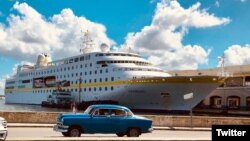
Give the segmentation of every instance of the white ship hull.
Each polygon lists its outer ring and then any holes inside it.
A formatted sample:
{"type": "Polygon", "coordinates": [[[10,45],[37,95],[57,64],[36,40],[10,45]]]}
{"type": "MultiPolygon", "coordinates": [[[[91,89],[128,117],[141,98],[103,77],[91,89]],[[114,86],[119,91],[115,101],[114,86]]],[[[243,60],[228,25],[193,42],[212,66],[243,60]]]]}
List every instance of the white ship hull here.
{"type": "MultiPolygon", "coordinates": [[[[164,78],[157,78],[145,79],[126,81],[112,82],[115,87],[113,91],[110,90],[102,92],[80,92],[80,101],[94,101],[98,100],[100,101],[109,100],[116,101],[120,104],[126,106],[133,109],[170,110],[189,110],[195,106],[217,87],[222,82],[216,77],[206,77],[206,80],[204,82],[200,82],[200,80],[204,80],[204,77],[174,77],[164,78]],[[188,100],[184,100],[184,95],[189,93],[193,93],[193,98],[188,100]]],[[[15,91],[10,94],[6,94],[6,103],[34,104],[40,104],[44,101],[46,101],[47,97],[50,93],[44,94],[35,94],[28,91],[15,91]]],[[[76,102],[79,98],[79,92],[73,92],[76,102]]],[[[71,88],[77,88],[78,85],[72,85],[71,88]]],[[[107,83],[101,85],[104,85],[108,86],[113,84],[107,83]]],[[[81,84],[81,88],[84,89],[84,84],[81,84]]],[[[99,83],[95,85],[100,85],[99,83]]]]}

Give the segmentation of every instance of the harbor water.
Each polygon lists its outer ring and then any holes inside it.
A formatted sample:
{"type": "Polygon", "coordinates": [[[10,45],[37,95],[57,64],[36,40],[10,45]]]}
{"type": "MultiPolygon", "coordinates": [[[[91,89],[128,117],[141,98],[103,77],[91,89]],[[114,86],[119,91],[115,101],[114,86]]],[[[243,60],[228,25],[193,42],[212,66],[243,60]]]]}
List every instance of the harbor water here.
{"type": "Polygon", "coordinates": [[[53,108],[49,108],[43,107],[39,105],[34,105],[18,104],[6,104],[4,99],[0,99],[0,111],[3,112],[3,111],[6,112],[10,111],[11,112],[69,112],[72,110],[68,109],[63,109],[53,108]]]}

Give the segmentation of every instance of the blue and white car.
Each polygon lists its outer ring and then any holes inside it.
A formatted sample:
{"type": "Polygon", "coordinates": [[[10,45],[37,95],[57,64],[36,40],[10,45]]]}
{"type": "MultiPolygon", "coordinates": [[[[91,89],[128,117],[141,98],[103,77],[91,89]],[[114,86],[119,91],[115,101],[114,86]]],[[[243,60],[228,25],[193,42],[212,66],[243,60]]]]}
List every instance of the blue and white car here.
{"type": "Polygon", "coordinates": [[[8,133],[7,128],[7,123],[5,119],[1,117],[0,118],[0,140],[5,140],[7,136],[8,133]]]}
{"type": "Polygon", "coordinates": [[[98,105],[92,105],[87,108],[84,113],[79,113],[63,114],[59,115],[58,120],[57,118],[57,123],[54,127],[54,131],[61,132],[64,136],[69,137],[80,137],[82,133],[91,133],[89,134],[98,133],[114,133],[118,136],[121,137],[125,135],[129,137],[137,137],[143,133],[147,133],[152,132],[153,128],[152,127],[152,120],[141,116],[137,116],[132,113],[131,110],[123,106],[113,105],[102,104],[98,105]]]}

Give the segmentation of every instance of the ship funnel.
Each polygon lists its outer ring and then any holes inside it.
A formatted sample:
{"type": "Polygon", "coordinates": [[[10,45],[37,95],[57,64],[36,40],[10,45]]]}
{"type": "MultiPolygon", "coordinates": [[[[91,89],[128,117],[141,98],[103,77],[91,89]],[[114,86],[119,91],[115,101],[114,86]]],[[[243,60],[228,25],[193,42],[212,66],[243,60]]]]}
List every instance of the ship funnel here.
{"type": "Polygon", "coordinates": [[[36,66],[41,67],[47,66],[49,62],[50,63],[52,61],[50,56],[47,54],[39,54],[37,60],[36,66]]]}
{"type": "Polygon", "coordinates": [[[39,54],[37,58],[37,62],[36,65],[41,66],[42,66],[43,62],[44,62],[45,58],[44,54],[39,54]]]}
{"type": "Polygon", "coordinates": [[[109,52],[110,50],[109,46],[105,43],[103,43],[100,45],[101,51],[105,53],[105,52],[109,52]]]}

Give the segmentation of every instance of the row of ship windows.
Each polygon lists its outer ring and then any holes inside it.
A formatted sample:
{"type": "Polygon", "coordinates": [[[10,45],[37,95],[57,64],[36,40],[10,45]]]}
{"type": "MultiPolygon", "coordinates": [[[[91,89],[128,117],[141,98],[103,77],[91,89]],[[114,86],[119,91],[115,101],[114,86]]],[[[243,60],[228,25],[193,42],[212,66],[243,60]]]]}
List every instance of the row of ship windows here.
{"type": "MultiPolygon", "coordinates": [[[[41,75],[53,73],[67,71],[68,69],[68,71],[76,69],[78,69],[78,66],[78,65],[77,64],[74,68],[74,66],[55,69],[51,70],[53,69],[45,71],[40,71],[35,73],[29,72],[31,73],[20,73],[19,76],[21,77],[30,76],[34,74],[35,75],[41,75]]],[[[138,65],[150,65],[150,63],[139,61],[98,61],[97,64],[116,63],[134,63],[138,65]]],[[[83,68],[84,67],[81,63],[81,65],[79,65],[80,68],[83,68]]],[[[89,66],[90,67],[92,67],[92,63],[90,63],[89,66]]],[[[86,63],[85,66],[86,69],[88,66],[86,63]]],[[[100,70],[100,73],[102,73],[102,70],[100,70]]],[[[106,71],[107,73],[107,68],[106,71]]]]}
{"type": "MultiPolygon", "coordinates": [[[[75,76],[74,73],[72,73],[70,77],[70,74],[66,75],[68,76],[64,75],[60,75],[60,76],[61,77],[57,76],[57,80],[59,78],[64,78],[68,77],[69,78],[76,76],[77,78],[78,74],[79,73],[75,73],[75,76]]],[[[91,72],[93,71],[89,71],[89,73],[88,72],[84,72],[84,75],[87,76],[89,74],[90,75],[94,74],[98,74],[98,72],[96,69],[95,71],[91,72]]],[[[80,71],[79,76],[83,76],[83,72],[81,72],[80,71]]],[[[99,73],[102,74],[103,72],[103,70],[100,70],[99,73]]],[[[108,73],[108,69],[106,69],[105,72],[108,73]]]]}
{"type": "MultiPolygon", "coordinates": [[[[92,83],[92,81],[93,80],[93,82],[97,82],[98,80],[98,79],[89,79],[88,83],[89,82],[90,83],[92,83]]],[[[77,80],[76,79],[75,84],[79,84],[79,80],[77,80]]],[[[105,78],[105,80],[104,78],[105,82],[108,82],[108,78],[105,78]]],[[[111,77],[111,81],[114,81],[114,77],[111,77]]],[[[100,77],[99,82],[102,82],[103,79],[102,78],[101,79],[100,77]]],[[[87,81],[88,80],[84,80],[85,85],[87,82],[87,81]]],[[[74,81],[71,81],[71,84],[74,84],[74,81]]]]}
{"type": "Polygon", "coordinates": [[[124,56],[137,57],[141,57],[139,55],[129,54],[115,53],[110,53],[102,54],[104,53],[100,53],[96,54],[97,57],[102,56],[124,56]]]}
{"type": "MultiPolygon", "coordinates": [[[[155,69],[151,69],[135,68],[114,68],[113,71],[150,71],[165,72],[162,70],[155,69]]],[[[65,78],[67,77],[70,78],[75,76],[78,77],[78,73],[72,73],[70,77],[70,74],[57,76],[56,75],[57,79],[62,78],[60,79],[65,78]]],[[[94,71],[89,71],[89,73],[85,71],[84,74],[86,77],[88,74],[91,75],[94,73],[94,74],[98,74],[98,71],[96,70],[94,71]]],[[[28,83],[31,81],[27,80],[20,80],[20,82],[24,83],[28,83]]],[[[15,83],[15,81],[10,81],[5,83],[8,84],[6,85],[13,84],[15,83]]],[[[80,71],[79,76],[83,76],[83,72],[81,72],[80,71]]],[[[103,70],[99,70],[99,73],[102,74],[103,72],[103,70]]],[[[106,74],[107,73],[109,72],[108,69],[105,69],[106,74]]],[[[112,79],[114,78],[110,79],[113,81],[112,79]]],[[[40,72],[39,73],[40,75],[40,72]]]]}
{"type": "MultiPolygon", "coordinates": [[[[113,71],[151,71],[164,72],[164,71],[156,69],[151,69],[135,68],[114,68],[113,71]]],[[[61,79],[64,78],[70,78],[75,76],[78,77],[78,73],[73,73],[70,75],[71,74],[56,76],[58,80],[60,77],[61,79]]],[[[88,74],[91,75],[94,73],[94,74],[98,74],[98,71],[96,70],[94,71],[84,72],[84,75],[87,76],[88,74]]],[[[28,80],[19,80],[23,83],[30,83],[30,81],[28,80]]],[[[10,81],[5,83],[7,84],[7,85],[16,83],[14,81],[10,81]]],[[[83,72],[81,72],[80,71],[79,76],[83,76],[83,72]]],[[[103,70],[99,70],[99,73],[102,74],[103,72],[103,70]]],[[[105,69],[106,74],[107,73],[109,72],[108,69],[105,69]]],[[[113,77],[111,80],[113,81],[113,77]]]]}
{"type": "Polygon", "coordinates": [[[141,66],[145,65],[144,66],[148,65],[152,65],[150,63],[141,61],[132,61],[121,60],[117,61],[98,61],[97,64],[106,64],[119,63],[133,63],[137,65],[143,65],[141,66]]]}
{"type": "Polygon", "coordinates": [[[140,68],[114,68],[113,71],[152,71],[161,72],[165,72],[162,70],[158,69],[154,69],[140,68]]]}
{"type": "MultiPolygon", "coordinates": [[[[91,81],[94,80],[93,81],[95,84],[98,80],[98,79],[95,78],[95,79],[89,79],[89,81],[87,82],[87,80],[82,81],[86,84],[87,83],[91,83],[93,82],[91,81]]],[[[99,82],[103,82],[101,81],[105,80],[103,81],[108,82],[109,79],[107,77],[104,79],[100,78],[99,77],[99,82]]],[[[9,89],[14,89],[14,86],[7,86],[4,88],[9,89]]],[[[24,83],[29,82],[30,84],[30,80],[23,80],[22,83],[24,83]]],[[[18,88],[24,88],[25,87],[23,84],[22,86],[18,86],[18,88]]],[[[75,84],[79,84],[79,80],[77,80],[76,79],[75,84]]],[[[114,77],[110,77],[112,78],[109,80],[114,81],[114,77]]],[[[74,84],[74,81],[71,81],[71,84],[74,84]]],[[[66,77],[65,74],[64,77],[66,77]]]]}
{"type": "Polygon", "coordinates": [[[90,60],[90,55],[86,55],[88,56],[82,56],[79,58],[80,57],[75,58],[71,58],[67,60],[62,60],[51,62],[50,61],[49,65],[56,66],[67,64],[75,62],[78,62],[79,60],[82,61],[86,60],[90,60]]]}
{"type": "MultiPolygon", "coordinates": [[[[108,87],[107,86],[103,87],[96,87],[90,88],[92,87],[86,88],[82,88],[84,89],[80,88],[81,89],[78,88],[73,89],[73,88],[65,90],[68,92],[79,92],[80,89],[80,92],[85,91],[83,92],[88,92],[95,91],[93,92],[97,91],[101,91],[105,90],[106,91],[110,90],[113,91],[114,89],[114,87],[112,86],[108,87]]],[[[33,93],[51,93],[56,90],[33,90],[33,93]]]]}
{"type": "MultiPolygon", "coordinates": [[[[89,60],[90,60],[90,55],[86,55],[88,56],[84,56],[73,58],[71,58],[67,60],[61,61],[63,60],[52,62],[48,65],[57,66],[67,64],[68,64],[80,61],[89,60]]],[[[102,56],[124,56],[137,57],[142,58],[138,55],[130,54],[114,53],[110,53],[102,54],[104,53],[100,53],[96,54],[97,57],[102,56]]]]}
{"type": "MultiPolygon", "coordinates": [[[[152,69],[136,68],[114,68],[113,71],[153,71],[164,72],[161,70],[156,69],[152,69]]],[[[46,74],[52,73],[53,73],[52,69],[51,71],[47,71],[36,72],[35,76],[36,75],[42,75],[47,73],[46,72],[48,73],[46,74]]],[[[63,68],[59,69],[57,69],[57,72],[61,72],[60,71],[62,72],[63,70],[66,71],[67,69],[65,66],[64,70],[63,68]]],[[[8,84],[14,84],[14,82],[12,81],[8,82],[6,83],[8,84]]],[[[102,74],[104,70],[100,69],[99,72],[101,74],[102,74]]],[[[94,74],[98,74],[98,71],[96,70],[94,71],[93,72],[94,74]]],[[[93,71],[89,71],[89,76],[90,75],[92,75],[92,72],[93,71]]],[[[108,69],[105,69],[106,74],[107,73],[109,72],[108,69]]],[[[88,72],[83,73],[85,74],[85,77],[88,73],[88,72]]],[[[82,72],[80,72],[80,76],[82,76],[82,72]]],[[[70,67],[68,67],[68,70],[70,70],[70,67]]],[[[78,73],[76,73],[76,76],[78,76],[78,73]]],[[[74,74],[72,74],[72,77],[74,77],[74,74]]],[[[54,70],[54,72],[55,74],[56,70],[54,70]]],[[[73,67],[72,65],[72,69],[73,71],[73,67]]],[[[20,76],[24,76],[22,75],[20,74],[20,76]]],[[[66,77],[65,75],[64,78],[66,77]]],[[[69,75],[68,76],[69,78],[69,75]]],[[[62,76],[61,77],[62,79],[62,76]]]]}
{"type": "Polygon", "coordinates": [[[14,81],[10,81],[6,82],[7,85],[14,84],[16,82],[14,81]]]}
{"type": "MultiPolygon", "coordinates": [[[[61,62],[63,61],[52,62],[50,63],[53,65],[70,64],[68,63],[78,62],[79,60],[82,61],[86,60],[90,60],[90,55],[86,55],[88,56],[82,56],[79,58],[80,57],[73,58],[66,60],[64,60],[62,64],[61,62]]],[[[104,53],[100,53],[96,54],[97,57],[102,56],[125,56],[136,57],[140,57],[139,55],[129,54],[114,53],[110,53],[102,54],[104,53]]]]}
{"type": "Polygon", "coordinates": [[[6,85],[5,89],[14,89],[14,86],[11,86],[7,87],[6,85]]]}
{"type": "Polygon", "coordinates": [[[78,56],[77,58],[72,58],[68,60],[65,60],[64,63],[66,64],[70,63],[77,62],[80,60],[80,61],[89,60],[90,60],[90,55],[86,55],[88,56],[81,56],[79,60],[78,56]],[[85,59],[84,60],[84,58],[85,58],[85,59]]]}
{"type": "MultiPolygon", "coordinates": [[[[71,78],[71,76],[68,74],[67,76],[65,75],[56,76],[57,79],[62,78],[67,78],[65,77],[71,78]]],[[[32,82],[32,80],[20,80],[19,83],[28,83],[32,82]]],[[[93,79],[94,83],[95,82],[99,81],[97,79],[93,79]]],[[[114,77],[111,77],[111,81],[114,81],[114,77]]],[[[107,76],[105,79],[106,83],[108,80],[107,76]]],[[[99,82],[102,82],[102,78],[101,79],[100,77],[99,82]]],[[[91,81],[93,80],[89,79],[89,83],[93,82],[91,81]]],[[[76,80],[75,84],[76,83],[77,84],[79,80],[76,80]]],[[[84,80],[85,83],[87,83],[87,80],[84,80]]],[[[72,76],[73,78],[74,76],[74,75],[72,72],[72,76]]],[[[78,73],[76,73],[76,76],[78,76],[78,73]]],[[[82,76],[82,73],[80,73],[80,76],[82,76]]],[[[72,84],[75,82],[71,81],[72,84]]],[[[87,75],[86,72],[85,75],[87,75]]],[[[8,88],[7,86],[6,88],[8,88]]]]}
{"type": "MultiPolygon", "coordinates": [[[[62,68],[55,70],[57,69],[52,70],[48,71],[50,70],[46,71],[40,71],[33,74],[36,75],[41,75],[50,74],[54,73],[59,72],[74,70],[74,66],[70,67],[66,67],[62,68]]],[[[26,73],[24,74],[19,74],[20,77],[30,76],[34,73],[26,73]]],[[[103,70],[98,70],[100,71],[100,75],[103,71],[103,70]]],[[[108,69],[106,69],[105,72],[108,73],[108,69]]],[[[82,64],[81,66],[80,64],[80,68],[83,68],[82,64]]],[[[97,74],[97,70],[96,69],[95,74],[97,74]]],[[[86,66],[85,64],[85,68],[88,68],[86,66]]],[[[78,68],[76,65],[76,70],[78,68]]],[[[90,66],[92,66],[91,64],[90,66]]]]}
{"type": "MultiPolygon", "coordinates": [[[[59,69],[53,69],[45,71],[40,71],[35,73],[29,72],[31,73],[20,73],[19,76],[22,77],[34,75],[41,75],[46,74],[59,72],[70,70],[78,69],[78,65],[77,64],[74,68],[74,66],[61,68],[59,69]]],[[[150,63],[139,61],[98,61],[97,64],[116,63],[133,63],[139,65],[150,65],[150,63]]],[[[80,64],[79,67],[82,68],[84,67],[84,65],[82,64],[80,64]]],[[[89,65],[89,67],[92,67],[93,66],[91,62],[89,65]]],[[[88,68],[88,64],[86,64],[85,63],[85,68],[88,68]]]]}

